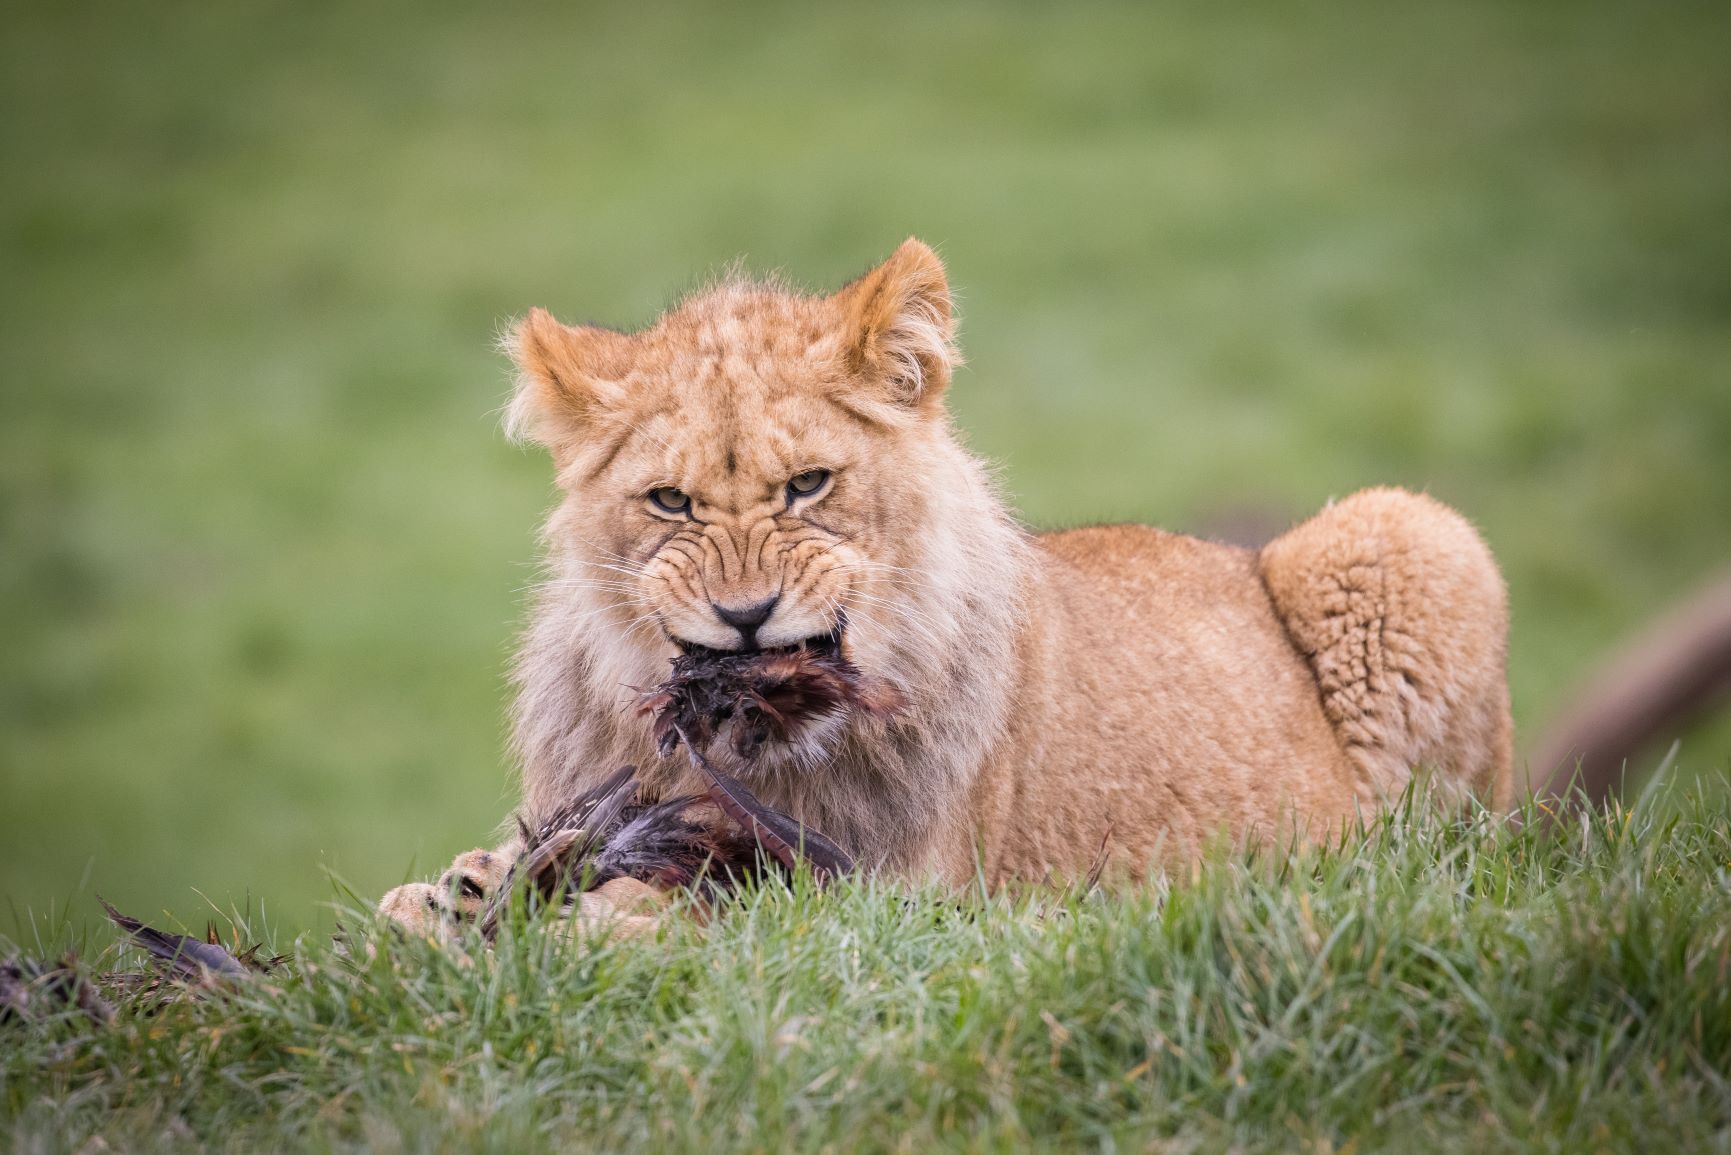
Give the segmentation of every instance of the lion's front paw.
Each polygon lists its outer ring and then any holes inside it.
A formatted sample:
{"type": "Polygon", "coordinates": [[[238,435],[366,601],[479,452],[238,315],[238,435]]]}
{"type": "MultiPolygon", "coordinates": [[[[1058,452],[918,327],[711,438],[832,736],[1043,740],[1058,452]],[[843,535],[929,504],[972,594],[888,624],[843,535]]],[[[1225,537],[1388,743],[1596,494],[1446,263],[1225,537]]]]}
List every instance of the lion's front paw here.
{"type": "Polygon", "coordinates": [[[640,881],[629,878],[616,878],[591,891],[581,894],[568,911],[564,928],[565,935],[579,939],[591,937],[632,938],[653,934],[658,926],[660,913],[670,900],[668,895],[640,881]]]}
{"type": "MultiPolygon", "coordinates": [[[[511,857],[498,851],[475,850],[460,856],[435,884],[410,883],[389,891],[379,903],[379,912],[413,934],[451,941],[478,919],[509,876],[511,857]]],[[[561,933],[571,937],[634,937],[653,933],[670,896],[642,882],[631,878],[617,878],[574,899],[567,908],[561,933]]]]}
{"type": "Polygon", "coordinates": [[[435,885],[441,896],[448,898],[454,917],[459,921],[468,922],[478,918],[504,882],[509,872],[511,861],[506,855],[493,851],[477,849],[458,856],[435,885]]]}
{"type": "Polygon", "coordinates": [[[411,883],[396,887],[384,895],[379,904],[377,911],[411,933],[419,936],[448,937],[456,927],[443,894],[435,886],[425,883],[411,883]]]}
{"type": "Polygon", "coordinates": [[[478,918],[507,876],[511,859],[504,853],[477,849],[459,856],[434,884],[414,883],[396,887],[380,900],[379,911],[412,933],[443,938],[453,937],[462,927],[478,918]]]}

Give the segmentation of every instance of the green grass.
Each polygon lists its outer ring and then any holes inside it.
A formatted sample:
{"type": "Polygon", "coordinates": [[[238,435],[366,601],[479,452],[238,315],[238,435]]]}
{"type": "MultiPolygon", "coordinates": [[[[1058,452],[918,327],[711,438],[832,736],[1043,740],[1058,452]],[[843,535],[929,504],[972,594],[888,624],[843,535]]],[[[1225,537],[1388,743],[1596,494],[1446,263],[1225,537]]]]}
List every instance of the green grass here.
{"type": "Polygon", "coordinates": [[[908,1150],[1012,1148],[1559,1151],[1728,1149],[1731,1133],[1731,832],[1721,808],[1693,789],[1554,827],[1400,812],[1330,852],[1217,857],[1162,895],[911,896],[876,885],[759,890],[706,932],[675,918],[662,939],[575,949],[532,925],[507,934],[497,950],[433,948],[357,922],[346,957],[316,934],[295,940],[292,969],[222,996],[93,1027],[82,1017],[0,1026],[0,1129],[19,1151],[75,1151],[96,1135],[116,1148],[607,1150],[908,1150]]]}
{"type": "MultiPolygon", "coordinates": [[[[198,917],[200,891],[310,927],[331,868],[368,895],[487,839],[513,799],[501,742],[505,665],[550,491],[547,463],[504,446],[494,426],[507,375],[492,346],[502,320],[541,303],[565,317],[641,323],[680,289],[737,255],[819,285],[855,274],[911,232],[941,245],[959,290],[970,366],[953,390],[959,417],[1036,525],[1133,517],[1185,529],[1244,505],[1289,517],[1367,483],[1428,487],[1481,523],[1512,584],[1515,708],[1528,740],[1610,642],[1731,557],[1731,68],[1731,8],[1721,3],[1339,3],[804,6],[78,3],[11,5],[0,56],[0,892],[20,910],[91,909],[80,877],[130,908],[198,917]]],[[[1724,766],[1731,727],[1686,739],[1685,768],[1724,766]]]]}

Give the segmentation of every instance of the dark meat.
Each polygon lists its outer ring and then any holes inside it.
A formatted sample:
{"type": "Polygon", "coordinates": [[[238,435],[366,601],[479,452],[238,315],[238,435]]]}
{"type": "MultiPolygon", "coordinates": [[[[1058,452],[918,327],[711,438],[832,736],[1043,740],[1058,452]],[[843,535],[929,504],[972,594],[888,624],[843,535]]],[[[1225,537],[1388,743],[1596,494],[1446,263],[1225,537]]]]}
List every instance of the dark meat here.
{"type": "Polygon", "coordinates": [[[664,890],[689,889],[713,900],[759,870],[758,844],[751,834],[712,809],[703,795],[687,795],[651,802],[637,800],[636,768],[628,765],[533,826],[519,818],[523,849],[481,918],[481,931],[491,938],[521,881],[536,902],[564,903],[581,891],[592,890],[615,878],[629,877],[664,890]]]}
{"type": "Polygon", "coordinates": [[[559,904],[615,878],[630,877],[662,889],[691,889],[712,900],[756,873],[767,860],[791,871],[802,861],[821,879],[853,871],[853,860],[830,839],[762,803],[742,783],[714,767],[704,752],[728,726],[733,751],[749,763],[770,740],[791,741],[802,725],[848,713],[887,720],[903,707],[895,687],[866,675],[840,654],[839,640],[831,636],[792,649],[735,654],[694,647],[674,659],[669,679],[640,697],[639,711],[652,716],[654,740],[665,757],[684,744],[705,785],[704,793],[654,801],[638,800],[635,767],[627,766],[534,825],[518,820],[524,849],[480,918],[482,934],[492,937],[516,890],[524,888],[539,902],[559,904]]]}
{"type": "Polygon", "coordinates": [[[731,720],[731,748],[744,762],[756,758],[770,738],[787,743],[802,725],[847,713],[888,719],[903,708],[901,693],[886,682],[869,677],[846,659],[834,641],[826,639],[791,649],[734,654],[694,646],[673,660],[671,677],[641,697],[640,711],[653,715],[654,737],[663,756],[672,754],[684,735],[704,751],[731,720]]]}

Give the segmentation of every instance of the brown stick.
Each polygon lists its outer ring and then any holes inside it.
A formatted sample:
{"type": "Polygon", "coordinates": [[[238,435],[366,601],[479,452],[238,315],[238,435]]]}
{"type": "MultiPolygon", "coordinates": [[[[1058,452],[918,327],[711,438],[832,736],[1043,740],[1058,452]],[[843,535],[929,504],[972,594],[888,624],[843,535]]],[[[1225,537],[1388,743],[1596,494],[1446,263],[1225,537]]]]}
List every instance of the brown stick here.
{"type": "Polygon", "coordinates": [[[1540,795],[1564,795],[1577,784],[1595,804],[1618,793],[1631,760],[1656,741],[1673,739],[1718,703],[1731,697],[1731,574],[1726,575],[1634,636],[1602,664],[1539,743],[1532,764],[1540,795]]]}

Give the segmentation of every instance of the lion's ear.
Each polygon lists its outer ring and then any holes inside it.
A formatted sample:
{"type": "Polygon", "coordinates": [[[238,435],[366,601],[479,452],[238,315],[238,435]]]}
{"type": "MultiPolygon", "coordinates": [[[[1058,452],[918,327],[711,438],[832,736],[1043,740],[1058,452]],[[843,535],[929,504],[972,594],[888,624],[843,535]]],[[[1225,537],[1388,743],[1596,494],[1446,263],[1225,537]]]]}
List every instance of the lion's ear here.
{"type": "Polygon", "coordinates": [[[935,401],[949,383],[952,370],[962,362],[953,342],[955,327],[952,302],[942,261],[930,247],[910,237],[882,264],[835,294],[850,339],[849,352],[853,370],[868,374],[890,391],[892,401],[911,406],[935,401]]]}
{"type": "Polygon", "coordinates": [[[516,327],[505,343],[519,371],[515,391],[505,416],[505,430],[513,439],[531,441],[547,446],[559,460],[566,456],[586,423],[600,410],[618,402],[623,392],[619,382],[629,368],[629,336],[597,326],[565,326],[543,309],[534,308],[516,327]]]}

